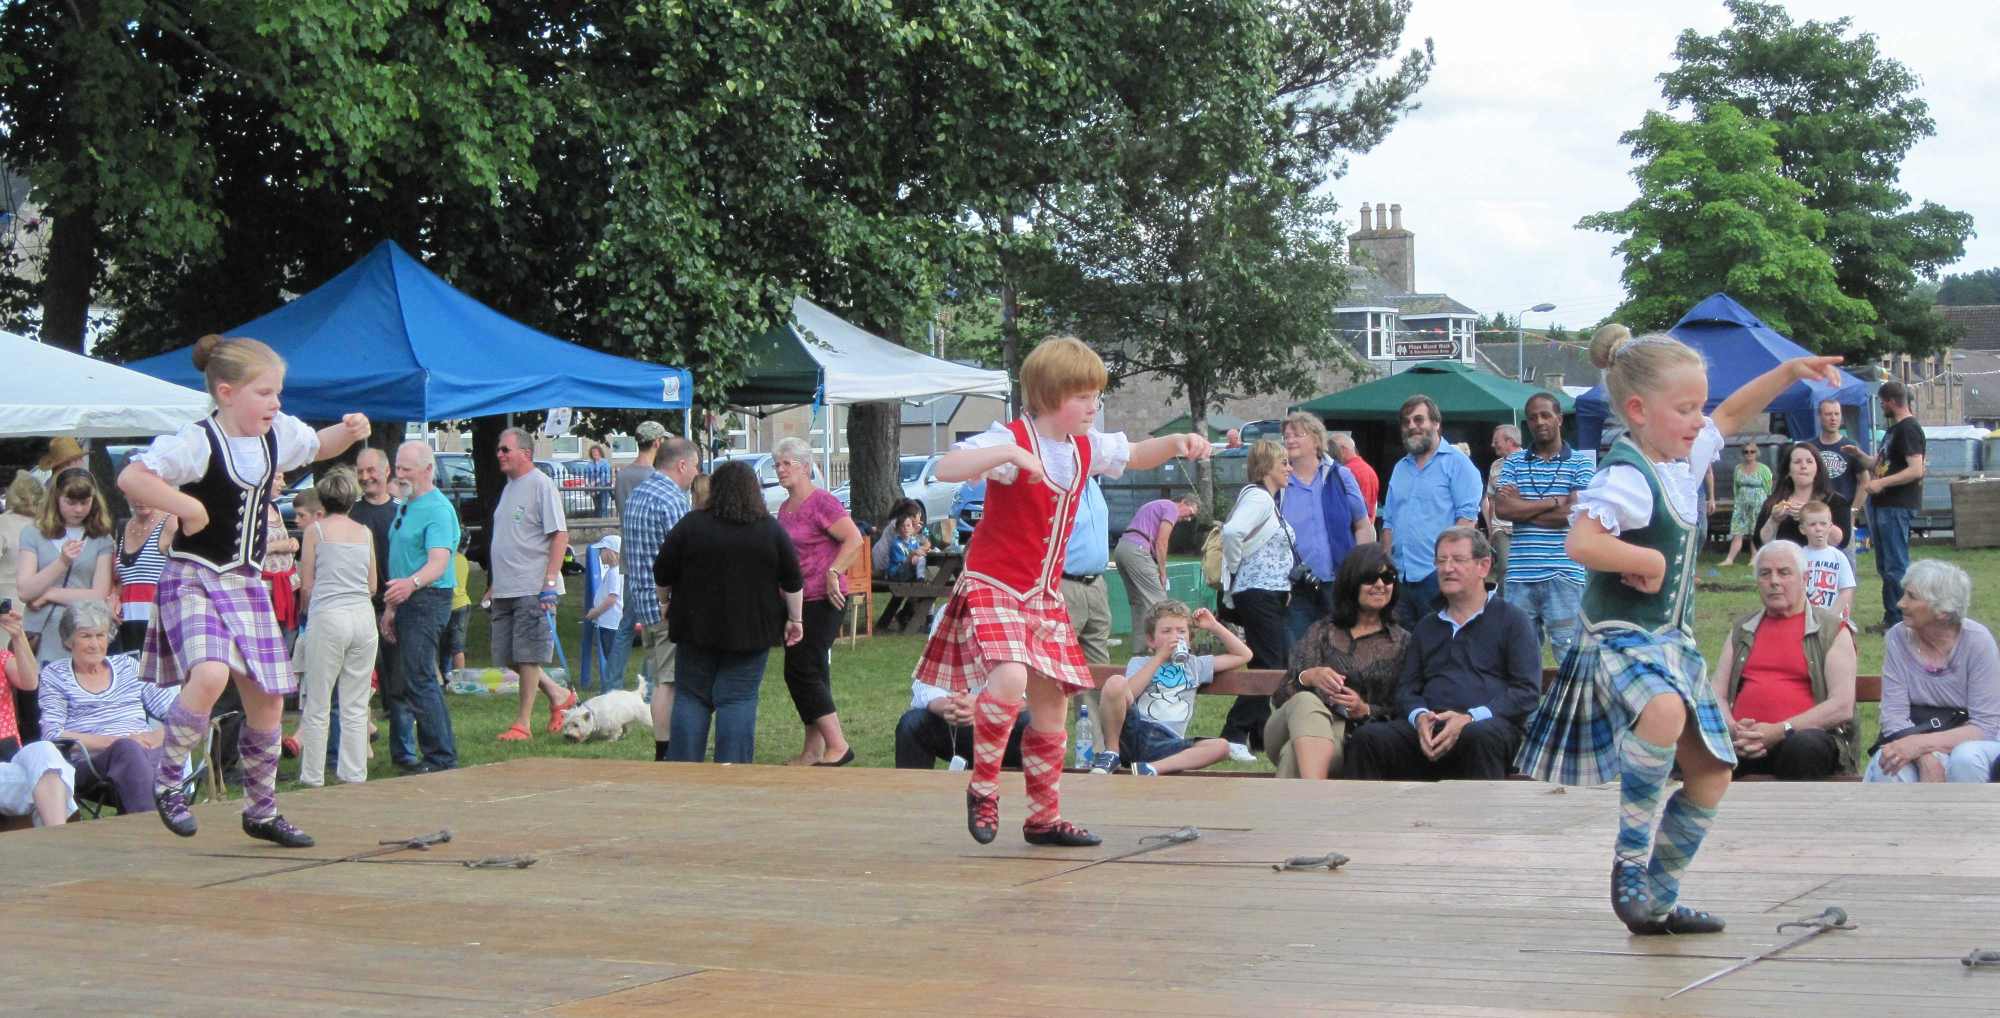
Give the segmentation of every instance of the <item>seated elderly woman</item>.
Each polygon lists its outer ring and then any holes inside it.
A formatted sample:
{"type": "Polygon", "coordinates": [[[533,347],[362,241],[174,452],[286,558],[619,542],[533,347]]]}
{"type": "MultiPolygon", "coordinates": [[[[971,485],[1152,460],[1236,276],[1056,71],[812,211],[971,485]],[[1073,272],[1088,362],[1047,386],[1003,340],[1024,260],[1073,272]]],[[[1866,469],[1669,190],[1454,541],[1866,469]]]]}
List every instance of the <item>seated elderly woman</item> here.
{"type": "Polygon", "coordinates": [[[1345,739],[1368,721],[1394,717],[1393,702],[1410,634],[1392,622],[1399,578],[1381,544],[1356,545],[1343,561],[1334,579],[1331,614],[1312,624],[1292,648],[1287,675],[1271,698],[1272,713],[1264,729],[1265,748],[1283,778],[1325,779],[1341,776],[1345,739]]]}
{"type": "Polygon", "coordinates": [[[1904,592],[1898,604],[1904,619],[1886,633],[1882,672],[1881,737],[1864,779],[1870,782],[1986,782],[2000,753],[2000,652],[1988,627],[1968,618],[1972,591],[1970,578],[1961,568],[1938,560],[1913,562],[1904,578],[1904,592]]]}
{"type": "Polygon", "coordinates": [[[53,662],[42,669],[40,701],[45,738],[74,740],[69,762],[83,773],[84,793],[93,798],[106,788],[114,792],[119,813],[149,813],[155,809],[154,787],[164,734],[152,721],[164,719],[178,691],[142,682],[136,662],[126,655],[108,659],[106,652],[116,625],[108,609],[99,602],[84,602],[65,613],[59,628],[70,659],[53,662]]]}
{"type": "Polygon", "coordinates": [[[0,617],[0,632],[5,632],[5,646],[0,647],[0,668],[8,680],[0,683],[0,818],[30,816],[36,826],[62,825],[76,808],[73,796],[75,772],[51,743],[42,740],[22,745],[12,691],[35,692],[38,684],[36,661],[19,609],[10,605],[0,617]]]}

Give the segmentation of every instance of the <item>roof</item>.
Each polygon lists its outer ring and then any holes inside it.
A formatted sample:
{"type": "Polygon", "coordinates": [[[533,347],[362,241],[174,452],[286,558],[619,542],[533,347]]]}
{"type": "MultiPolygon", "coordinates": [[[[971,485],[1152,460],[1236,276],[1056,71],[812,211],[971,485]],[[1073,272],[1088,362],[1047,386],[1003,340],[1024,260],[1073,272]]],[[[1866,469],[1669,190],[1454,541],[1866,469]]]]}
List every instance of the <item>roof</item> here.
{"type": "Polygon", "coordinates": [[[1565,384],[1583,384],[1586,388],[1600,381],[1600,372],[1590,360],[1587,348],[1573,344],[1538,339],[1531,329],[1527,334],[1526,351],[1517,352],[1517,344],[1510,338],[1503,340],[1482,339],[1477,346],[1480,353],[1510,377],[1518,362],[1525,368],[1527,381],[1533,383],[1559,372],[1565,384]]]}
{"type": "Polygon", "coordinates": [[[1451,315],[1477,317],[1477,312],[1443,293],[1425,294],[1399,294],[1390,297],[1390,303],[1398,309],[1400,316],[1405,318],[1432,315],[1451,315]]]}
{"type": "MultiPolygon", "coordinates": [[[[1395,420],[1405,400],[1419,392],[1433,398],[1446,420],[1465,419],[1495,423],[1512,423],[1529,397],[1543,391],[1455,361],[1429,361],[1379,380],[1320,397],[1291,407],[1331,419],[1395,420]]],[[[1574,401],[1565,395],[1558,398],[1565,414],[1574,409],[1574,401]]]]}
{"type": "Polygon", "coordinates": [[[1957,325],[1964,329],[1964,335],[1956,347],[1962,350],[2000,350],[2000,305],[1941,306],[1934,308],[1947,322],[1957,325]]]}
{"type": "Polygon", "coordinates": [[[1398,293],[1397,288],[1372,269],[1361,265],[1350,266],[1349,277],[1349,288],[1341,303],[1343,307],[1379,306],[1390,307],[1396,306],[1392,300],[1398,293]]]}

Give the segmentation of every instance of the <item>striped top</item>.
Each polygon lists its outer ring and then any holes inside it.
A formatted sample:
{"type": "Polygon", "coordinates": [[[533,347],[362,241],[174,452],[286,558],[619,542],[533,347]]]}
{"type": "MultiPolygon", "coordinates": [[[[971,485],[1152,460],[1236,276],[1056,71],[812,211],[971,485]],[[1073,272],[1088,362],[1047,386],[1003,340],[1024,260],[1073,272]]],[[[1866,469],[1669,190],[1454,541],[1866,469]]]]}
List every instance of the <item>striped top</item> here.
{"type": "Polygon", "coordinates": [[[152,619],[156,592],[166,561],[160,542],[166,522],[163,518],[152,528],[135,553],[124,548],[124,530],[120,529],[114,569],[120,588],[120,617],[125,621],[148,622],[152,619]]]}
{"type": "MultiPolygon", "coordinates": [[[[1495,484],[1512,485],[1523,499],[1531,501],[1557,498],[1587,489],[1595,471],[1591,460],[1564,444],[1559,454],[1552,458],[1536,456],[1530,448],[1517,451],[1505,460],[1495,484]]],[[[1586,579],[1582,566],[1569,558],[1565,546],[1568,527],[1554,528],[1530,523],[1515,523],[1507,558],[1507,579],[1535,582],[1560,576],[1580,584],[1586,579]]]]}
{"type": "Polygon", "coordinates": [[[39,702],[45,738],[64,732],[117,736],[141,733],[153,727],[152,719],[164,719],[178,694],[178,689],[142,682],[136,662],[129,655],[117,655],[104,659],[111,672],[111,684],[101,693],[87,692],[78,683],[72,669],[72,660],[55,661],[41,668],[39,702]]]}

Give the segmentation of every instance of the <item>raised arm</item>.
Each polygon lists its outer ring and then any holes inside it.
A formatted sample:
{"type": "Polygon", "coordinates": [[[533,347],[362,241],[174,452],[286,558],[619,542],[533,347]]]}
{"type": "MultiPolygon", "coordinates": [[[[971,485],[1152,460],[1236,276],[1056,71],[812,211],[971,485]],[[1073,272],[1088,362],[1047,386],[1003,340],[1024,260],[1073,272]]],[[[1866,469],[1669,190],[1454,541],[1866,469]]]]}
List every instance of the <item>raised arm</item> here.
{"type": "Polygon", "coordinates": [[[341,422],[318,431],[319,449],[316,459],[323,461],[336,458],[357,442],[363,441],[371,434],[371,425],[367,418],[359,413],[351,413],[344,416],[341,422]]]}
{"type": "Polygon", "coordinates": [[[1739,432],[1749,421],[1764,413],[1772,401],[1795,381],[1822,381],[1836,387],[1840,384],[1838,366],[1844,359],[1839,356],[1808,356],[1787,360],[1755,378],[1728,396],[1710,416],[1718,431],[1727,436],[1739,432]]]}

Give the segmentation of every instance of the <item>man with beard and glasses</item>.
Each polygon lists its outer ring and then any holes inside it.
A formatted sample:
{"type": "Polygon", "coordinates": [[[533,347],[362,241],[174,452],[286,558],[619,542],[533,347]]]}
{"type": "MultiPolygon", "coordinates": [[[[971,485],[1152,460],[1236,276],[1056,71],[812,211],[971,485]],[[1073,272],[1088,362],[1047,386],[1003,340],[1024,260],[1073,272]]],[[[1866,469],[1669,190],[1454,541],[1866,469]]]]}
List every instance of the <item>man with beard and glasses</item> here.
{"type": "Polygon", "coordinates": [[[1379,520],[1380,541],[1386,546],[1405,586],[1396,610],[1398,623],[1413,632],[1418,619],[1436,612],[1439,600],[1434,551],[1437,538],[1451,527],[1473,527],[1478,515],[1484,487],[1478,469],[1466,455],[1441,440],[1441,416],[1434,400],[1420,393],[1406,400],[1398,413],[1406,455],[1393,468],[1379,520]]]}
{"type": "Polygon", "coordinates": [[[1527,400],[1524,410],[1531,445],[1509,457],[1503,464],[1492,497],[1494,515],[1513,523],[1509,570],[1501,592],[1505,600],[1526,612],[1534,626],[1538,645],[1545,636],[1559,664],[1577,641],[1580,604],[1585,580],[1583,568],[1568,557],[1565,544],[1569,530],[1569,514],[1577,493],[1587,489],[1594,473],[1591,461],[1563,442],[1561,408],[1553,394],[1538,393],[1527,400]]]}
{"type": "Polygon", "coordinates": [[[423,755],[413,762],[397,764],[403,773],[425,773],[452,769],[457,761],[453,731],[439,681],[438,645],[447,625],[456,577],[451,562],[462,530],[455,508],[436,486],[434,453],[421,441],[409,441],[397,451],[395,484],[405,501],[393,518],[387,559],[382,567],[384,601],[383,638],[395,647],[401,684],[398,695],[384,697],[389,709],[392,746],[416,744],[423,755]]]}

